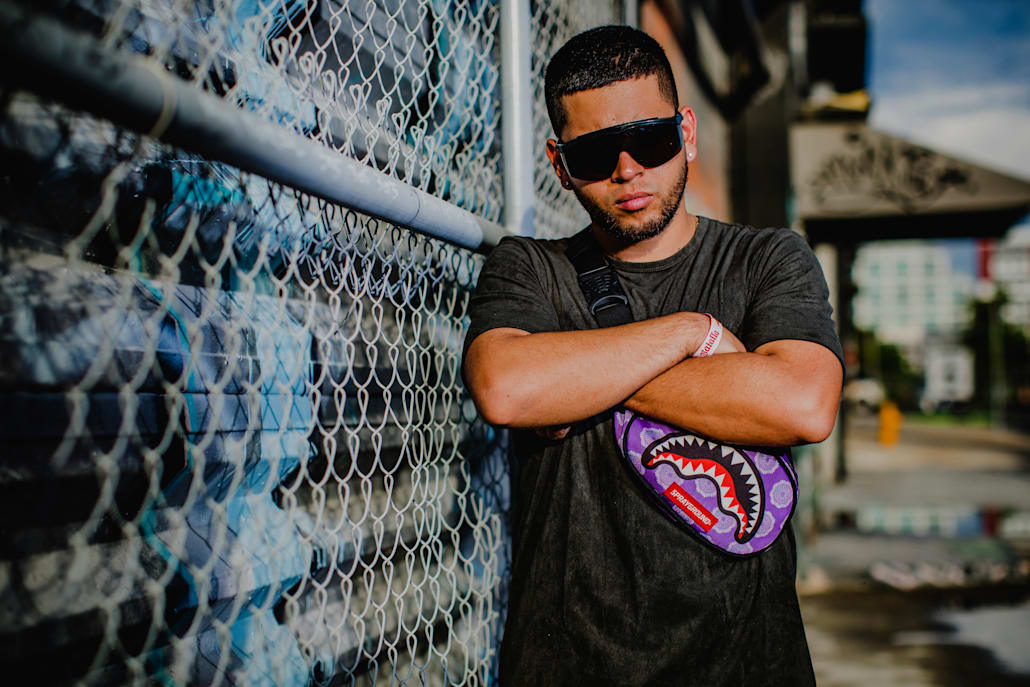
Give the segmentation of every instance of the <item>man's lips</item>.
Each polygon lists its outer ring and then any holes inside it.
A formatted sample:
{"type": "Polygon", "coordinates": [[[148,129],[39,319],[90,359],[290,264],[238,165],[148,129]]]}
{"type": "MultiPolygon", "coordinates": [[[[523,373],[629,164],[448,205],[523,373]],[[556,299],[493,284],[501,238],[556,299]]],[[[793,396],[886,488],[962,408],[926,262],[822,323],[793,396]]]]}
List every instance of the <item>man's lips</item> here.
{"type": "Polygon", "coordinates": [[[653,195],[645,192],[635,192],[625,194],[616,200],[616,206],[622,210],[633,211],[639,210],[647,206],[653,198],[653,195]]]}

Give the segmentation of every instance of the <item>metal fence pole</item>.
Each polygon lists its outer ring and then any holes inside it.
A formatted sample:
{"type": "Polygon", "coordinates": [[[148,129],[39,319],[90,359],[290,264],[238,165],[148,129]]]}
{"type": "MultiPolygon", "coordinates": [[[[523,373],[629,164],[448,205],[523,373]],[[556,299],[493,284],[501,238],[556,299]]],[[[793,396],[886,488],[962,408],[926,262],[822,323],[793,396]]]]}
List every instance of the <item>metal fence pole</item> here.
{"type": "Polygon", "coordinates": [[[626,25],[634,27],[639,27],[639,4],[637,0],[624,0],[623,7],[623,21],[626,25]]]}

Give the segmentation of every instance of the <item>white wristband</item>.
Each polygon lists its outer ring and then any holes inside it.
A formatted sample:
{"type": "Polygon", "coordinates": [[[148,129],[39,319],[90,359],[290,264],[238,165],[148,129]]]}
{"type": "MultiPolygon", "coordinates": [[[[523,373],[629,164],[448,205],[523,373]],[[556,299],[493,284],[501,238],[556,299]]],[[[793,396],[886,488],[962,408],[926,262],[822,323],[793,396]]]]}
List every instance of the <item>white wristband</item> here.
{"type": "Polygon", "coordinates": [[[707,357],[712,355],[718,347],[723,335],[723,328],[720,322],[711,315],[706,313],[710,321],[709,329],[702,343],[691,357],[707,357]]]}

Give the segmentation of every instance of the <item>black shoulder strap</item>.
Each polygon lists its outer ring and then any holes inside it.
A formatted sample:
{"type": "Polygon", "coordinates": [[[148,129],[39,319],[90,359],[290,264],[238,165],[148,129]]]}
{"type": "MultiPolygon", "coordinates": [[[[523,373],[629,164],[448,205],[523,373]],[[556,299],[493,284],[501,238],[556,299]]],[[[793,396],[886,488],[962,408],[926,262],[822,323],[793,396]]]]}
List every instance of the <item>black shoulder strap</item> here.
{"type": "Polygon", "coordinates": [[[615,270],[608,261],[592,233],[589,227],[569,239],[566,249],[566,255],[576,270],[579,284],[591,312],[601,327],[608,327],[633,322],[633,316],[615,270]]]}

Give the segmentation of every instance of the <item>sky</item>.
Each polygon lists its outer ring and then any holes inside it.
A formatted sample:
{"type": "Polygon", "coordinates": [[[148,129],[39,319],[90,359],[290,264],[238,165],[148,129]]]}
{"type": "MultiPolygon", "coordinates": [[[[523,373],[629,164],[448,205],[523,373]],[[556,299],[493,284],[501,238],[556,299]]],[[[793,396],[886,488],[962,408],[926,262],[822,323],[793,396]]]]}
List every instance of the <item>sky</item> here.
{"type": "Polygon", "coordinates": [[[1026,0],[865,0],[864,9],[869,25],[867,84],[873,104],[869,122],[874,128],[1004,173],[1030,181],[1030,3],[1026,0]]]}
{"type": "MultiPolygon", "coordinates": [[[[869,123],[873,128],[999,172],[1030,181],[1030,0],[864,0],[863,7],[868,23],[867,86],[872,102],[869,123]]],[[[951,254],[954,269],[975,274],[977,259],[974,242],[969,239],[943,242],[951,254]]],[[[1020,228],[1030,226],[1030,216],[1021,221],[1020,228]]]]}

